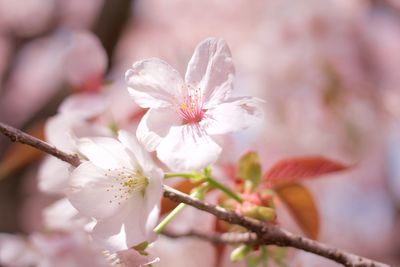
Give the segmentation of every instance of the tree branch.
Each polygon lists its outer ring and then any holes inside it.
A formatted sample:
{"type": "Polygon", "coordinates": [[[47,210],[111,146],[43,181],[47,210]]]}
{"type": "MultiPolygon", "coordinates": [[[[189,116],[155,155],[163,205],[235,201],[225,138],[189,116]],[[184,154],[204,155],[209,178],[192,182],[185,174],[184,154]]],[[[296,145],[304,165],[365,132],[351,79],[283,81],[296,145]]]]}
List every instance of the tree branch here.
{"type": "Polygon", "coordinates": [[[69,154],[62,151],[53,146],[48,143],[21,131],[13,127],[6,124],[0,122],[0,132],[6,136],[13,142],[17,142],[31,146],[46,153],[51,155],[76,167],[80,164],[80,158],[75,154],[69,154]]]}
{"type": "MultiPolygon", "coordinates": [[[[234,212],[230,211],[218,206],[200,201],[189,196],[168,186],[164,185],[164,196],[177,203],[183,203],[212,214],[218,218],[232,224],[239,225],[249,230],[249,233],[227,233],[219,235],[213,235],[209,236],[198,232],[190,232],[182,236],[192,236],[213,242],[226,243],[241,243],[271,245],[284,246],[297,248],[335,261],[349,267],[388,267],[388,265],[349,253],[329,246],[320,242],[303,237],[295,235],[272,224],[263,222],[242,216],[234,212]]],[[[80,163],[80,158],[74,154],[70,154],[60,151],[55,147],[43,141],[10,126],[0,123],[0,131],[14,142],[18,142],[29,145],[54,156],[77,167],[80,163]]],[[[177,238],[181,236],[169,233],[169,236],[177,238]]]]}
{"type": "Polygon", "coordinates": [[[219,234],[215,233],[209,234],[211,233],[204,233],[192,230],[186,233],[179,234],[168,231],[163,231],[162,234],[167,237],[176,239],[179,238],[195,238],[214,243],[233,244],[260,244],[260,240],[258,239],[257,234],[250,232],[238,233],[240,232],[230,232],[219,234]]]}

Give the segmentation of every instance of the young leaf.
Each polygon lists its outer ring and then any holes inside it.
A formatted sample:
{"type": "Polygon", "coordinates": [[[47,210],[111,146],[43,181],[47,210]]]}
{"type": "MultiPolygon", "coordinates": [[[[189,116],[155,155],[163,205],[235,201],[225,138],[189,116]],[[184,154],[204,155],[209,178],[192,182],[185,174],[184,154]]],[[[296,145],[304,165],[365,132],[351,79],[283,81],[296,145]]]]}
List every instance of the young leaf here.
{"type": "Polygon", "coordinates": [[[299,184],[293,184],[280,187],[275,189],[278,195],[282,202],[286,205],[296,221],[299,225],[306,235],[313,239],[317,239],[319,230],[319,218],[318,211],[313,198],[311,194],[308,189],[303,186],[299,184]]]}
{"type": "Polygon", "coordinates": [[[301,157],[299,158],[295,158],[287,159],[280,161],[274,165],[264,174],[263,178],[263,182],[272,187],[285,185],[288,184],[330,173],[344,170],[350,167],[340,163],[321,157],[301,157]]]}
{"type": "Polygon", "coordinates": [[[258,155],[256,152],[251,151],[245,154],[240,158],[239,163],[239,171],[238,175],[241,179],[250,181],[255,188],[260,182],[261,178],[261,166],[258,155]]]}

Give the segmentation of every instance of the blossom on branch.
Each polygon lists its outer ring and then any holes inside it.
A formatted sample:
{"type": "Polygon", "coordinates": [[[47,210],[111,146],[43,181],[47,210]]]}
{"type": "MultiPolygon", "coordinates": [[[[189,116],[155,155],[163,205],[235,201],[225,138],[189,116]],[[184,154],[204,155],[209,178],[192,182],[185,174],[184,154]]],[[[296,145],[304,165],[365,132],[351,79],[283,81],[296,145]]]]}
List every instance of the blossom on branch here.
{"type": "Polygon", "coordinates": [[[147,152],[142,149],[133,136],[121,130],[118,136],[119,142],[112,138],[103,137],[93,138],[84,138],[77,141],[78,151],[88,159],[74,170],[71,175],[70,186],[67,196],[69,200],[76,209],[85,216],[91,217],[97,220],[92,235],[95,242],[111,251],[115,251],[127,249],[145,242],[150,242],[154,239],[153,229],[158,220],[159,210],[159,205],[162,195],[162,179],[163,175],[160,169],[156,167],[148,156],[147,152]]]}
{"type": "Polygon", "coordinates": [[[225,41],[221,39],[209,38],[198,45],[189,63],[184,81],[178,72],[165,62],[159,59],[153,58],[136,62],[126,73],[126,78],[129,88],[129,92],[139,106],[146,108],[150,108],[142,119],[137,130],[138,140],[150,151],[157,151],[157,157],[173,170],[190,170],[202,168],[216,161],[221,151],[221,146],[216,142],[215,138],[220,135],[244,129],[257,122],[262,118],[262,111],[260,107],[262,100],[252,97],[230,97],[233,86],[234,68],[230,51],[225,41]]]}

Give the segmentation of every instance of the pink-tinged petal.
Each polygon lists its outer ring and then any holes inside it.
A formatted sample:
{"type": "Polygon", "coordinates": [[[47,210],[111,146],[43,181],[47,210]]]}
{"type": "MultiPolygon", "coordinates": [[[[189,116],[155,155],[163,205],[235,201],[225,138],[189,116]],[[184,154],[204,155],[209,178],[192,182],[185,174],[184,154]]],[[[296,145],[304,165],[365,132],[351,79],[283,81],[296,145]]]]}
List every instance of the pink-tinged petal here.
{"type": "Polygon", "coordinates": [[[40,191],[52,194],[63,194],[67,190],[68,184],[68,180],[70,173],[69,171],[70,165],[54,157],[50,156],[45,158],[45,159],[42,163],[39,168],[38,177],[38,186],[40,191]]]}
{"type": "Polygon", "coordinates": [[[173,109],[149,109],[143,117],[141,121],[138,126],[136,134],[139,142],[143,144],[145,148],[149,151],[155,151],[157,147],[165,136],[167,135],[171,126],[176,126],[181,123],[181,119],[178,115],[173,109]]]}
{"type": "Polygon", "coordinates": [[[116,139],[104,137],[97,137],[93,138],[82,138],[77,141],[77,145],[78,151],[89,159],[92,163],[100,168],[105,169],[117,169],[125,167],[126,168],[132,168],[131,161],[128,155],[125,151],[125,147],[119,142],[116,139]]]}
{"type": "Polygon", "coordinates": [[[184,83],[179,73],[168,64],[160,59],[153,58],[135,62],[131,68],[125,73],[125,77],[128,87],[129,92],[139,106],[146,108],[153,108],[170,107],[177,104],[177,99],[180,99],[182,88],[184,87],[184,83]]]}
{"type": "Polygon", "coordinates": [[[99,115],[107,109],[109,105],[108,101],[105,96],[106,95],[91,93],[81,93],[77,94],[74,94],[65,99],[59,108],[59,112],[63,114],[70,115],[74,115],[84,119],[91,118],[95,117],[99,115]]]}
{"type": "Polygon", "coordinates": [[[208,134],[213,135],[223,134],[244,129],[261,122],[263,118],[263,113],[262,106],[263,100],[252,97],[243,97],[232,99],[228,102],[221,103],[213,108],[207,110],[205,117],[201,123],[208,134]]]}
{"type": "Polygon", "coordinates": [[[98,221],[92,232],[93,240],[101,246],[112,252],[128,249],[147,240],[147,234],[145,228],[145,222],[146,218],[144,200],[143,195],[137,194],[131,198],[129,202],[125,203],[117,213],[112,216],[98,221]]]}
{"type": "Polygon", "coordinates": [[[222,148],[213,141],[211,137],[197,124],[187,124],[171,128],[167,136],[161,142],[157,149],[158,158],[174,171],[185,171],[203,168],[217,160],[222,148]]]}
{"type": "Polygon", "coordinates": [[[209,38],[198,45],[190,61],[189,60],[187,71],[185,77],[185,82],[196,88],[202,89],[204,106],[206,109],[215,105],[226,99],[229,95],[232,89],[232,84],[235,71],[233,64],[230,50],[226,43],[223,39],[209,38]]]}
{"type": "Polygon", "coordinates": [[[112,216],[119,211],[126,201],[126,198],[120,198],[118,191],[119,190],[118,183],[112,177],[112,172],[111,174],[96,166],[90,162],[84,162],[73,171],[71,175],[69,188],[67,193],[67,197],[73,206],[81,213],[85,216],[88,216],[100,219],[112,216]]]}

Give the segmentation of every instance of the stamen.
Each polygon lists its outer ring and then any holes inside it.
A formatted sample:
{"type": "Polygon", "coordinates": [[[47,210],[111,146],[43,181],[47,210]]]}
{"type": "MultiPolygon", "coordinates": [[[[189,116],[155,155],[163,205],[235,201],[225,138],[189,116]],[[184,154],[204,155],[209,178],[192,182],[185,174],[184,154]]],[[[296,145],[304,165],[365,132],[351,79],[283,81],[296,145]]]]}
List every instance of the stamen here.
{"type": "Polygon", "coordinates": [[[111,184],[109,188],[105,189],[109,192],[111,191],[113,194],[109,202],[110,203],[116,202],[120,205],[122,201],[128,200],[130,198],[135,194],[139,192],[144,195],[146,187],[149,183],[148,178],[144,176],[138,171],[133,171],[124,169],[109,171],[107,175],[109,178],[114,180],[114,184],[111,184]]]}
{"type": "Polygon", "coordinates": [[[195,88],[188,86],[187,86],[186,90],[187,94],[184,97],[183,101],[177,111],[183,120],[184,124],[191,123],[195,123],[199,122],[203,119],[205,111],[204,112],[203,105],[203,101],[201,91],[199,88],[195,88]]]}

